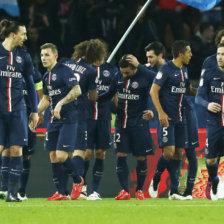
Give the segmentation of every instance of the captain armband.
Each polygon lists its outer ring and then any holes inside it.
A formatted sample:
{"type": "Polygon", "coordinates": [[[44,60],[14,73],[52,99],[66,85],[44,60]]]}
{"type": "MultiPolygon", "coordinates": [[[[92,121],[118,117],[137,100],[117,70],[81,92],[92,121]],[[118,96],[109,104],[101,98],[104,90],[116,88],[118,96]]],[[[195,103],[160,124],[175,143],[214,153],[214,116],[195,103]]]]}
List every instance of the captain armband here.
{"type": "Polygon", "coordinates": [[[37,83],[35,83],[35,87],[36,91],[41,90],[39,89],[43,89],[43,82],[41,81],[37,83]]]}

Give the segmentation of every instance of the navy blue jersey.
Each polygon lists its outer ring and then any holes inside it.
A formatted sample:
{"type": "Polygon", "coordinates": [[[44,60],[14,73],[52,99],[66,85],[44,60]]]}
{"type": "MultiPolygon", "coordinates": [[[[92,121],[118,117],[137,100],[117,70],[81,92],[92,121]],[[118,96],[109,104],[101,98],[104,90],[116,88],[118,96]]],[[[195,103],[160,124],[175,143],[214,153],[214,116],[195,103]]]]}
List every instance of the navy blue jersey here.
{"type": "Polygon", "coordinates": [[[224,116],[223,112],[224,106],[223,101],[224,103],[224,75],[223,71],[220,70],[218,66],[215,67],[211,69],[207,70],[206,70],[202,78],[201,78],[197,92],[196,99],[196,103],[203,106],[207,109],[208,104],[212,102],[213,102],[217,103],[221,105],[221,112],[217,113],[213,113],[207,110],[207,124],[211,125],[222,126],[224,125],[224,116]]]}
{"type": "Polygon", "coordinates": [[[118,104],[116,121],[116,125],[119,125],[123,128],[130,127],[137,125],[138,121],[142,119],[143,111],[147,109],[147,105],[149,94],[149,92],[151,85],[156,73],[149,71],[144,65],[139,65],[138,69],[135,75],[130,79],[124,78],[120,72],[117,73],[112,81],[108,91],[99,96],[99,101],[103,101],[108,100],[112,98],[117,91],[118,93],[118,104]]]}
{"type": "Polygon", "coordinates": [[[86,119],[86,112],[88,99],[87,94],[89,89],[90,90],[96,89],[96,87],[95,81],[97,74],[96,69],[91,66],[82,59],[80,58],[76,60],[70,60],[65,62],[66,65],[71,68],[74,73],[75,77],[76,76],[80,86],[82,93],[77,99],[77,106],[78,114],[79,119],[86,119]]]}
{"type": "Polygon", "coordinates": [[[23,79],[27,80],[34,72],[33,67],[32,61],[29,53],[20,47],[16,47],[11,51],[7,51],[0,42],[0,111],[6,111],[10,112],[18,110],[22,110],[25,109],[25,105],[23,93],[23,79]]]}
{"type": "MultiPolygon", "coordinates": [[[[99,95],[105,92],[109,89],[110,84],[115,75],[118,71],[118,69],[114,66],[106,62],[105,63],[100,66],[101,67],[96,67],[97,73],[97,77],[95,81],[97,89],[99,95]]],[[[88,119],[101,120],[106,120],[111,119],[111,105],[110,100],[107,101],[102,103],[98,102],[94,102],[88,101],[88,108],[87,115],[88,119]]]]}
{"type": "Polygon", "coordinates": [[[189,81],[187,68],[184,65],[181,69],[175,66],[172,61],[168,61],[165,65],[161,66],[154,80],[154,84],[155,83],[162,87],[161,88],[159,92],[159,97],[161,105],[165,113],[171,118],[170,122],[177,123],[182,122],[184,121],[183,116],[183,108],[182,103],[184,95],[186,91],[186,88],[190,86],[190,82],[189,81]]]}
{"type": "Polygon", "coordinates": [[[156,73],[158,72],[158,68],[155,66],[153,67],[152,68],[150,63],[146,63],[148,64],[145,64],[145,67],[152,71],[156,73]]]}
{"type": "Polygon", "coordinates": [[[202,66],[202,72],[206,70],[210,69],[217,66],[217,60],[216,58],[217,54],[214,54],[210,56],[205,59],[202,66]]]}
{"type": "Polygon", "coordinates": [[[57,63],[54,68],[50,72],[46,72],[44,75],[43,80],[43,88],[44,94],[49,96],[50,102],[50,111],[51,115],[50,122],[72,122],[76,121],[77,117],[76,109],[76,105],[75,101],[73,101],[67,104],[63,105],[61,111],[60,116],[61,114],[61,119],[59,120],[55,118],[53,113],[54,109],[58,102],[62,99],[69,93],[73,86],[78,85],[78,82],[76,77],[71,69],[65,65],[61,64],[62,63],[57,63]]]}
{"type": "MultiPolygon", "coordinates": [[[[23,80],[23,92],[24,96],[27,109],[30,113],[31,109],[31,107],[29,99],[27,95],[28,95],[26,85],[25,80],[23,80]]],[[[40,72],[36,69],[34,69],[33,78],[35,84],[41,82],[42,80],[42,76],[40,72]]]]}

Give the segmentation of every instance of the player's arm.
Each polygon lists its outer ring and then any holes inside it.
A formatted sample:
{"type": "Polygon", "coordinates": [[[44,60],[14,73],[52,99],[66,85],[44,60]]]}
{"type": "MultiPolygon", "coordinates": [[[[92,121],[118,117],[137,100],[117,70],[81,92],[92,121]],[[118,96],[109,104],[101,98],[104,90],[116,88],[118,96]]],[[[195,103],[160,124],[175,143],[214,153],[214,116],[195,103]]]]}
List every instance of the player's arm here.
{"type": "Polygon", "coordinates": [[[207,89],[206,80],[203,79],[205,78],[201,78],[200,81],[199,86],[197,90],[197,93],[195,99],[195,103],[200,105],[204,107],[210,111],[211,112],[216,113],[220,112],[221,108],[221,105],[217,103],[213,102],[210,102],[206,99],[208,98],[207,95],[207,89]]]}
{"type": "Polygon", "coordinates": [[[149,74],[149,79],[150,77],[151,81],[155,78],[156,74],[155,72],[151,71],[141,64],[140,64],[138,60],[135,56],[131,55],[129,55],[126,60],[135,67],[139,69],[137,70],[143,71],[141,72],[145,72],[149,74]]]}
{"type": "Polygon", "coordinates": [[[49,96],[47,95],[43,95],[43,96],[38,105],[38,114],[43,114],[43,113],[48,107],[50,103],[49,98],[49,96]]]}
{"type": "Polygon", "coordinates": [[[29,127],[32,132],[35,132],[35,128],[36,128],[38,122],[37,103],[37,94],[35,90],[35,87],[32,75],[31,75],[24,76],[24,78],[26,83],[28,95],[29,100],[31,104],[31,113],[29,117],[29,127]]]}
{"type": "Polygon", "coordinates": [[[154,105],[158,113],[159,121],[160,121],[160,125],[164,127],[168,127],[169,126],[169,122],[170,118],[168,116],[164,111],[160,103],[159,96],[159,92],[161,88],[161,86],[155,83],[153,83],[153,84],[150,91],[150,95],[152,99],[154,105]]]}
{"type": "MultiPolygon", "coordinates": [[[[35,83],[35,88],[39,98],[39,102],[40,102],[43,96],[43,84],[42,80],[40,81],[35,83]]],[[[44,117],[42,113],[40,115],[38,112],[39,118],[37,126],[39,126],[44,123],[44,117]]]]}
{"type": "Polygon", "coordinates": [[[88,92],[88,98],[89,100],[94,102],[97,101],[98,97],[98,94],[96,89],[89,89],[88,92]]]}
{"type": "Polygon", "coordinates": [[[143,112],[143,119],[145,120],[149,120],[153,118],[154,116],[154,114],[152,110],[146,110],[144,111],[143,112]]]}
{"type": "Polygon", "coordinates": [[[71,102],[77,98],[77,97],[81,95],[81,90],[79,85],[74,85],[70,91],[63,99],[58,102],[54,110],[54,116],[58,119],[62,118],[60,117],[60,113],[62,106],[71,102]]]}
{"type": "Polygon", "coordinates": [[[195,88],[191,85],[187,87],[186,91],[186,95],[193,96],[195,96],[197,92],[197,88],[195,88]]]}

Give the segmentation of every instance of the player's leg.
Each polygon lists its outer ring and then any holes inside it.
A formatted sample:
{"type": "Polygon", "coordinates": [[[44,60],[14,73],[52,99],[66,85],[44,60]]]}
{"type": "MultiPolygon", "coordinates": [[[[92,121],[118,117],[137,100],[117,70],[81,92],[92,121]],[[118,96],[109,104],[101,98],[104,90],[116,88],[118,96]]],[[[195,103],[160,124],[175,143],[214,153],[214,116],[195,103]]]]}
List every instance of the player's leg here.
{"type": "Polygon", "coordinates": [[[22,201],[17,197],[18,188],[19,188],[21,174],[23,166],[22,151],[22,146],[27,145],[28,141],[27,125],[27,115],[25,110],[23,111],[15,111],[9,114],[10,117],[8,129],[8,137],[10,149],[10,158],[9,171],[8,188],[8,192],[6,200],[6,202],[18,202],[22,201]]]}
{"type": "Polygon", "coordinates": [[[93,178],[92,179],[92,187],[91,192],[88,198],[88,200],[102,200],[100,194],[98,192],[99,185],[103,175],[104,167],[104,163],[106,151],[101,149],[98,149],[94,151],[95,160],[92,173],[93,178]]]}
{"type": "Polygon", "coordinates": [[[28,145],[23,147],[23,169],[21,174],[20,189],[19,187],[18,198],[20,198],[22,200],[27,200],[26,191],[26,189],[29,177],[31,164],[31,156],[34,154],[35,150],[36,137],[36,133],[34,133],[29,130],[28,131],[28,145]]]}
{"type": "Polygon", "coordinates": [[[87,125],[86,120],[79,120],[78,122],[78,126],[76,130],[76,138],[74,150],[75,148],[75,150],[73,154],[73,160],[76,166],[76,169],[80,176],[83,176],[84,174],[85,167],[84,163],[85,151],[87,147],[87,125]]]}
{"type": "Polygon", "coordinates": [[[210,126],[207,127],[206,147],[205,151],[206,161],[206,166],[208,171],[209,177],[212,183],[211,192],[211,199],[213,200],[217,200],[218,198],[218,187],[219,181],[218,172],[217,159],[219,154],[220,156],[220,150],[222,146],[222,137],[224,133],[224,130],[221,126],[221,128],[210,126]]]}
{"type": "MultiPolygon", "coordinates": [[[[2,151],[1,160],[2,160],[1,167],[1,179],[0,194],[0,198],[3,199],[7,196],[8,186],[9,169],[10,157],[10,151],[9,149],[5,149],[2,151]]],[[[4,148],[3,146],[2,148],[4,148]]]]}
{"type": "MultiPolygon", "coordinates": [[[[104,169],[104,163],[106,152],[106,151],[109,147],[111,130],[111,121],[109,120],[97,120],[96,123],[95,135],[95,139],[94,144],[95,142],[96,149],[94,153],[95,160],[92,173],[92,187],[90,197],[89,195],[88,200],[101,200],[100,194],[98,192],[99,185],[103,175],[104,169]]],[[[89,132],[88,131],[88,138],[90,137],[91,140],[91,136],[89,136],[89,132]]]]}
{"type": "Polygon", "coordinates": [[[187,183],[186,188],[183,195],[186,199],[192,199],[192,193],[197,173],[197,158],[195,148],[200,146],[199,145],[198,128],[197,123],[197,119],[196,114],[194,109],[189,109],[190,108],[186,107],[186,141],[187,143],[185,148],[186,156],[188,160],[188,170],[187,183]]]}
{"type": "Polygon", "coordinates": [[[186,188],[183,195],[185,197],[187,197],[192,198],[189,196],[192,196],[193,187],[194,185],[197,173],[197,168],[198,166],[197,161],[196,152],[195,148],[190,148],[190,147],[185,149],[187,160],[188,158],[188,170],[187,183],[186,188]]]}
{"type": "Polygon", "coordinates": [[[143,188],[147,174],[147,160],[146,156],[149,155],[153,155],[152,139],[151,134],[148,127],[148,122],[145,122],[145,120],[141,121],[140,120],[140,124],[135,127],[130,129],[129,132],[129,140],[130,146],[132,153],[137,159],[136,174],[137,172],[137,185],[135,194],[135,198],[138,200],[144,200],[143,188]]]}
{"type": "Polygon", "coordinates": [[[62,165],[59,161],[56,155],[57,141],[59,135],[59,131],[61,127],[61,124],[54,124],[50,123],[47,128],[47,130],[45,138],[45,149],[49,151],[49,155],[51,164],[53,178],[53,182],[55,186],[56,190],[56,192],[51,197],[47,198],[48,201],[63,200],[64,200],[65,196],[64,182],[64,169],[62,165]]]}
{"type": "Polygon", "coordinates": [[[116,147],[117,153],[117,158],[116,171],[121,188],[121,190],[117,196],[116,195],[115,200],[129,200],[131,196],[130,197],[128,181],[129,181],[129,171],[127,161],[127,156],[129,151],[128,148],[128,141],[127,130],[125,129],[116,129],[115,138],[116,147]]]}
{"type": "MultiPolygon", "coordinates": [[[[82,187],[84,183],[84,181],[80,174],[78,169],[73,159],[69,157],[69,153],[73,152],[75,146],[75,142],[76,140],[74,137],[74,133],[76,133],[77,129],[77,123],[64,123],[60,129],[57,146],[56,154],[57,158],[59,161],[63,166],[71,175],[73,179],[73,188],[71,194],[71,199],[73,200],[77,199],[80,195],[82,187]]],[[[83,155],[84,157],[84,152],[83,155]]]]}
{"type": "Polygon", "coordinates": [[[174,144],[175,146],[174,137],[174,127],[175,126],[171,125],[168,127],[161,127],[159,124],[158,129],[158,139],[159,147],[162,148],[163,148],[163,152],[158,161],[155,173],[149,187],[149,193],[151,197],[156,198],[158,195],[158,189],[162,174],[168,166],[169,160],[173,157],[175,150],[174,144]]]}
{"type": "Polygon", "coordinates": [[[186,134],[186,129],[185,125],[181,124],[176,124],[174,127],[175,148],[175,151],[172,159],[170,159],[168,166],[168,170],[170,175],[171,183],[170,197],[168,198],[173,199],[182,200],[184,199],[180,194],[178,190],[180,174],[181,170],[182,154],[182,148],[186,147],[185,146],[186,134]]]}
{"type": "Polygon", "coordinates": [[[84,161],[84,172],[83,176],[84,180],[84,184],[81,195],[80,194],[80,199],[87,199],[87,184],[86,177],[89,167],[91,156],[93,151],[95,147],[96,141],[97,135],[96,137],[97,131],[97,120],[87,119],[87,131],[88,135],[87,142],[87,148],[85,152],[84,161]]]}
{"type": "Polygon", "coordinates": [[[182,200],[182,196],[180,194],[178,190],[179,182],[181,167],[182,152],[182,148],[175,148],[175,154],[174,152],[173,158],[170,159],[168,163],[168,167],[167,168],[170,175],[171,184],[170,189],[170,193],[169,198],[172,199],[182,200]]]}

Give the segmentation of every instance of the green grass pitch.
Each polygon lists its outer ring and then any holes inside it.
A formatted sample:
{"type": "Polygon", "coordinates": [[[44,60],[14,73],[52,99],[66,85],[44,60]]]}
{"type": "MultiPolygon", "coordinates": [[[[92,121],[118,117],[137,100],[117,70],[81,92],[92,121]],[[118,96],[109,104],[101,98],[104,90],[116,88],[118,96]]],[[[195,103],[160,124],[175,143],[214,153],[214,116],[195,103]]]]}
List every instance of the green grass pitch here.
{"type": "Polygon", "coordinates": [[[168,199],[147,199],[144,201],[137,201],[136,199],[132,199],[129,201],[116,201],[113,199],[104,199],[101,201],[84,201],[80,200],[70,201],[63,201],[49,202],[44,199],[32,199],[19,203],[7,203],[3,200],[0,200],[0,224],[71,224],[102,224],[110,223],[113,224],[130,224],[134,223],[139,224],[187,224],[193,224],[208,223],[213,224],[224,223],[224,200],[220,200],[215,202],[205,199],[195,199],[191,201],[171,201],[168,199]]]}

